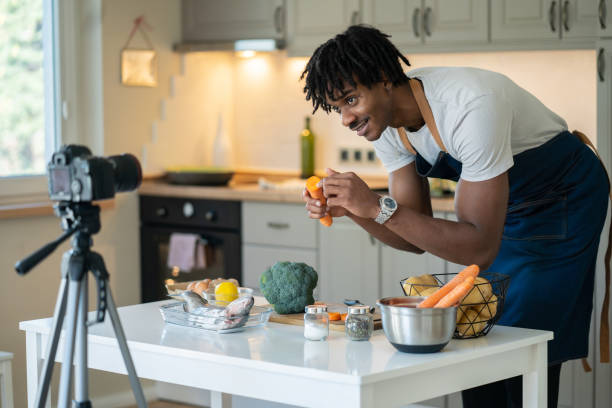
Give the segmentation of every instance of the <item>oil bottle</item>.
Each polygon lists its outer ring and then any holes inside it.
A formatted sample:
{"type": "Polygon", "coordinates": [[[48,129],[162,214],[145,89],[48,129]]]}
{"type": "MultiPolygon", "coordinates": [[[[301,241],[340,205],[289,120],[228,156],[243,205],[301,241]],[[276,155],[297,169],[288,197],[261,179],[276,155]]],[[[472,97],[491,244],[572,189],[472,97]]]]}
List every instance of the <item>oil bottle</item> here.
{"type": "Polygon", "coordinates": [[[314,135],[310,128],[310,119],[311,119],[308,115],[305,119],[305,126],[300,135],[301,149],[301,178],[308,178],[314,175],[314,135]]]}

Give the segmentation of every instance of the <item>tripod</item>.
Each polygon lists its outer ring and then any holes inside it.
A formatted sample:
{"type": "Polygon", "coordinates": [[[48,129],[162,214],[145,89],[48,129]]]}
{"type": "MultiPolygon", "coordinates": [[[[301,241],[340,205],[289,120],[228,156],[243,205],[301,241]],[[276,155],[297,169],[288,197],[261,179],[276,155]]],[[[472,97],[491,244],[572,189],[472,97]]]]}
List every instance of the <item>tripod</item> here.
{"type": "Polygon", "coordinates": [[[139,408],[143,408],[147,406],[133,363],[108,282],[109,277],[102,256],[90,250],[92,243],[91,235],[100,230],[99,207],[87,202],[78,203],[60,202],[55,207],[56,212],[62,217],[62,226],[65,232],[58,238],[16,264],[15,268],[19,274],[25,274],[52,252],[60,244],[73,234],[72,248],[63,254],[61,268],[62,276],[53,317],[52,336],[47,346],[47,355],[37,393],[35,407],[42,408],[46,402],[55,358],[64,321],[66,321],[66,328],[64,358],[62,364],[57,408],[68,408],[73,377],[73,360],[76,368],[73,408],[88,408],[92,406],[89,397],[87,366],[87,341],[88,325],[103,322],[107,310],[128,372],[131,386],[139,408]],[[98,297],[96,319],[92,322],[87,321],[88,295],[88,271],[92,272],[97,282],[98,297]]]}

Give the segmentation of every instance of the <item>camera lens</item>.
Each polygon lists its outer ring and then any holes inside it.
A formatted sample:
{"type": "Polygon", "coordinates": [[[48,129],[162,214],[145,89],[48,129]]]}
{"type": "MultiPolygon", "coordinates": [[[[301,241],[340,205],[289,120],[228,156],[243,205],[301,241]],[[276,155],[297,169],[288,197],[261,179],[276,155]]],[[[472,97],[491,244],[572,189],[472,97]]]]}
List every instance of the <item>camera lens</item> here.
{"type": "Polygon", "coordinates": [[[115,188],[117,192],[131,191],[137,188],[141,184],[142,178],[142,171],[141,166],[138,160],[133,154],[126,154],[111,156],[107,159],[113,163],[114,169],[115,188]]]}

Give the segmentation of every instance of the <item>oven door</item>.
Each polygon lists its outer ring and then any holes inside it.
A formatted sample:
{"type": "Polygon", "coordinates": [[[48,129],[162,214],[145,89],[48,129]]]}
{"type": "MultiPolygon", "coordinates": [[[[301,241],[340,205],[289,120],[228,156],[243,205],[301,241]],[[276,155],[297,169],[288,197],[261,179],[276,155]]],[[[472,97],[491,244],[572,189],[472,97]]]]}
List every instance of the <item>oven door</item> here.
{"type": "MultiPolygon", "coordinates": [[[[166,298],[165,284],[211,278],[234,278],[241,282],[241,257],[240,236],[238,232],[212,230],[204,228],[170,227],[155,227],[146,225],[141,227],[141,279],[142,301],[147,302],[161,300],[166,298]],[[170,255],[172,233],[194,234],[195,245],[187,250],[178,247],[181,253],[178,257],[182,262],[180,267],[168,260],[177,260],[177,254],[170,255]]],[[[176,241],[172,250],[177,251],[176,241]]]]}

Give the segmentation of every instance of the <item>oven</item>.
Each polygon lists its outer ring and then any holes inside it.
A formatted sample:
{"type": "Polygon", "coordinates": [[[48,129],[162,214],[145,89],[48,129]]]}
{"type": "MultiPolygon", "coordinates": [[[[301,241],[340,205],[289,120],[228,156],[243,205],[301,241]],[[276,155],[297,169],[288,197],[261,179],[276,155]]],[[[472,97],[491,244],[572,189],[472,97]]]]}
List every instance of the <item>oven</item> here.
{"type": "Polygon", "coordinates": [[[210,278],[234,278],[241,282],[242,261],[241,256],[241,203],[237,201],[226,201],[141,195],[140,200],[141,287],[142,301],[147,302],[166,299],[165,284],[210,278]]]}

